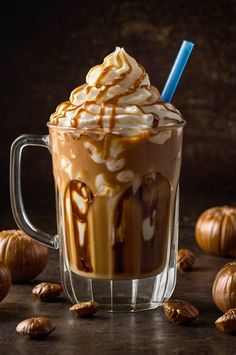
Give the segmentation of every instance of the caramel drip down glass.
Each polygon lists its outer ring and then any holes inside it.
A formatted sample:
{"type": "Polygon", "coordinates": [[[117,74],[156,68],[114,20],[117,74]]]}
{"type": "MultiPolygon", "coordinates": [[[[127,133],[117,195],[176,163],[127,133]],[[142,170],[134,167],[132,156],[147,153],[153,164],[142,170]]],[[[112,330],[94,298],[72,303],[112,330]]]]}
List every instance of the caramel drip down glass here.
{"type": "Polygon", "coordinates": [[[82,129],[60,127],[48,124],[49,136],[24,135],[14,140],[11,150],[10,175],[11,201],[13,215],[20,229],[41,243],[55,249],[59,249],[60,259],[61,279],[65,294],[72,303],[76,303],[93,299],[99,303],[101,308],[110,312],[119,311],[132,312],[156,308],[172,295],[176,281],[176,256],[178,241],[179,197],[178,184],[181,164],[183,127],[186,122],[170,124],[164,127],[157,127],[150,129],[121,129],[108,132],[98,129],[82,129]],[[51,153],[56,194],[57,226],[57,235],[53,236],[39,230],[28,219],[23,202],[21,188],[21,160],[23,148],[28,146],[39,146],[48,148],[51,153]]]}

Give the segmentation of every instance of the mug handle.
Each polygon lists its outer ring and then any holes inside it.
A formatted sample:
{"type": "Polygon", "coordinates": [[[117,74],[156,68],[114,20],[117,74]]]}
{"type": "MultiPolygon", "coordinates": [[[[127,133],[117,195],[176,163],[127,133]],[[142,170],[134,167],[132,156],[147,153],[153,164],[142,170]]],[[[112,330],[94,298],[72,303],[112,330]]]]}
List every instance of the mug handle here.
{"type": "Polygon", "coordinates": [[[30,221],[25,211],[22,195],[21,184],[21,161],[23,148],[30,146],[35,146],[44,147],[49,149],[49,135],[22,135],[16,139],[13,143],[11,147],[10,158],[10,191],[11,205],[12,211],[15,221],[20,229],[24,231],[28,235],[39,242],[51,248],[58,249],[58,235],[53,236],[46,233],[36,228],[30,221]]]}

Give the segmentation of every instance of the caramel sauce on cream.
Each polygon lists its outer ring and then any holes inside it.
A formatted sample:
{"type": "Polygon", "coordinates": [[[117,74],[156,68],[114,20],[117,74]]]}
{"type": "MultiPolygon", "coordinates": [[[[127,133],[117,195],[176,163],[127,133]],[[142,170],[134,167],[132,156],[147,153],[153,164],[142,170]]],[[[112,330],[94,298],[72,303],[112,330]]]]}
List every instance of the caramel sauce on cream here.
{"type": "Polygon", "coordinates": [[[121,48],[117,47],[116,50],[105,58],[103,63],[92,68],[87,75],[86,79],[87,83],[80,86],[73,90],[70,96],[70,100],[60,104],[50,118],[50,124],[67,127],[82,128],[99,128],[112,131],[117,128],[151,128],[157,126],[160,122],[162,126],[169,121],[182,122],[182,117],[178,110],[172,105],[160,101],[160,95],[157,89],[150,84],[148,76],[143,67],[139,64],[121,48]]]}

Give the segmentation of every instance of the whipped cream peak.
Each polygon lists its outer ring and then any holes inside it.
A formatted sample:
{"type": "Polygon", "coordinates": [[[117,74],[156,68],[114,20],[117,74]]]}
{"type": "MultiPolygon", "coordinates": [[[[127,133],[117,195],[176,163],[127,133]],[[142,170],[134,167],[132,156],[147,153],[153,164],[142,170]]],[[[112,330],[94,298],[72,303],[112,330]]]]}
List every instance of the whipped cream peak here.
{"type": "Polygon", "coordinates": [[[135,59],[127,54],[123,48],[117,47],[115,51],[107,56],[102,63],[90,69],[86,77],[86,83],[74,89],[71,93],[69,100],[60,104],[50,118],[50,124],[83,129],[92,129],[101,128],[107,131],[122,128],[150,128],[159,125],[166,125],[175,122],[182,122],[182,117],[178,110],[170,103],[165,103],[160,101],[160,94],[158,90],[150,84],[149,78],[143,67],[137,63],[135,59]]]}
{"type": "MultiPolygon", "coordinates": [[[[128,78],[131,80],[140,79],[145,79],[145,81],[143,80],[142,84],[147,86],[151,84],[150,83],[148,76],[143,68],[137,63],[135,59],[128,55],[123,48],[117,47],[116,46],[116,50],[105,58],[103,63],[92,68],[90,70],[87,75],[86,80],[87,84],[93,86],[98,86],[107,85],[111,84],[113,86],[123,78],[124,78],[130,74],[132,69],[132,77],[128,78]]],[[[127,81],[121,86],[125,86],[129,87],[127,81]]]]}

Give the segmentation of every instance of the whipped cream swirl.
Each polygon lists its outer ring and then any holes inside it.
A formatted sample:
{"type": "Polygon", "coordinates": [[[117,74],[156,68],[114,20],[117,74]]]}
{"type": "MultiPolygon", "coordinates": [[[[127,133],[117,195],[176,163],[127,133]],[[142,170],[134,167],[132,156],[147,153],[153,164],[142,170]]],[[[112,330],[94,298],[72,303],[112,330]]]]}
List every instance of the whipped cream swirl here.
{"type": "Polygon", "coordinates": [[[149,78],[143,67],[137,63],[135,59],[128,55],[123,48],[116,47],[116,50],[105,58],[103,63],[92,68],[88,73],[86,79],[86,84],[79,86],[73,90],[68,101],[61,103],[50,117],[50,124],[67,127],[71,127],[84,129],[99,128],[109,131],[121,128],[148,128],[166,125],[182,121],[182,117],[179,111],[170,103],[165,103],[160,101],[160,94],[156,88],[150,84],[149,78]]]}

